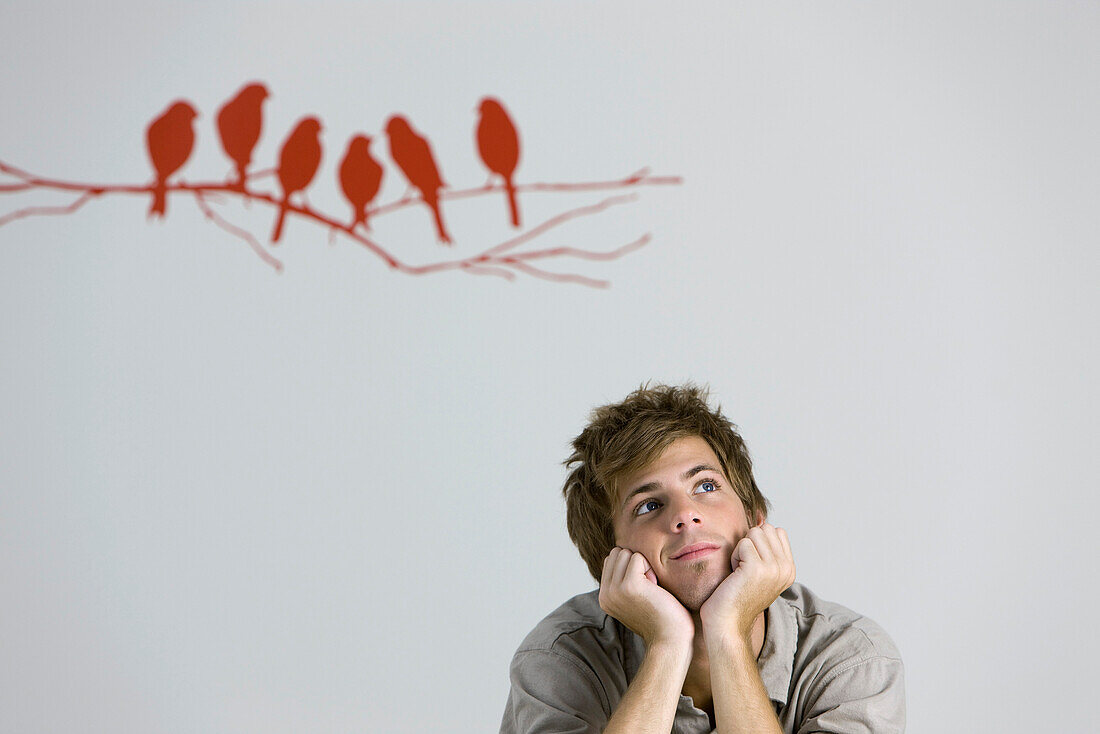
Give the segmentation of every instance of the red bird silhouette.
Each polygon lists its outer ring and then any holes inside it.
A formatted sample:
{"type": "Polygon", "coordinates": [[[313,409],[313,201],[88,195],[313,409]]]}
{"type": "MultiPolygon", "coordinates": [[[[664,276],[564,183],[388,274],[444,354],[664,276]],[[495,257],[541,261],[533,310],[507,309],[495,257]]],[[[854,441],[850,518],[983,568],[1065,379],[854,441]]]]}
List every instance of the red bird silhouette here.
{"type": "Polygon", "coordinates": [[[221,107],[215,118],[222,146],[228,157],[236,163],[237,180],[229,185],[243,190],[246,176],[246,170],[251,161],[252,153],[260,137],[262,126],[262,104],[269,94],[265,86],[259,83],[252,83],[245,86],[230,100],[221,107]]]}
{"type": "Polygon", "coordinates": [[[368,230],[366,206],[378,194],[383,171],[381,166],[371,155],[369,149],[371,138],[363,135],[356,135],[350,140],[344,157],[339,168],[339,180],[343,193],[352,206],[353,214],[350,230],[360,223],[368,230]]]}
{"type": "Polygon", "coordinates": [[[519,159],[519,144],[517,131],[512,121],[500,102],[491,96],[482,99],[478,109],[481,114],[477,128],[476,136],[480,157],[490,171],[503,177],[513,226],[520,227],[520,219],[512,177],[519,159]]]}
{"type": "Polygon", "coordinates": [[[310,116],[301,119],[285,141],[280,152],[277,173],[283,192],[278,216],[272,236],[272,242],[277,242],[280,238],[290,196],[295,192],[303,190],[311,182],[319,167],[322,155],[319,139],[321,128],[320,121],[315,117],[310,116]]]}
{"type": "Polygon", "coordinates": [[[158,216],[163,218],[166,212],[166,179],[183,166],[192,152],[195,137],[192,123],[198,114],[192,105],[185,101],[180,100],[173,103],[158,117],[149,124],[146,133],[147,150],[156,175],[153,191],[153,200],[148,216],[158,216]]]}
{"type": "Polygon", "coordinates": [[[403,172],[411,185],[419,190],[423,200],[433,213],[439,241],[448,244],[452,241],[447,233],[442,219],[438,191],[444,185],[427,140],[414,132],[404,117],[397,115],[390,118],[385,129],[388,136],[391,157],[403,172]]]}

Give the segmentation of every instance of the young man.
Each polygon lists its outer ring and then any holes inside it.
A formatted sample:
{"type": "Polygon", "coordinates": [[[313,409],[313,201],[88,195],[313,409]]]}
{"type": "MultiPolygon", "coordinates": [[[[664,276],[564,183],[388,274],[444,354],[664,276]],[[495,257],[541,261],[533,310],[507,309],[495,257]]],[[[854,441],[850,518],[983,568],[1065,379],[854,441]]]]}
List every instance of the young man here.
{"type": "Polygon", "coordinates": [[[786,732],[904,732],[905,717],[904,674],[899,652],[884,631],[869,619],[818,597],[795,581],[795,565],[786,532],[767,523],[767,502],[753,480],[748,450],[732,423],[707,405],[706,392],[697,388],[658,386],[638,389],[621,403],[596,409],[587,428],[575,439],[564,490],[569,534],[601,588],[572,598],[539,623],[520,646],[511,663],[511,690],[501,726],[501,734],[545,732],[750,732],[754,734],[786,732]]]}

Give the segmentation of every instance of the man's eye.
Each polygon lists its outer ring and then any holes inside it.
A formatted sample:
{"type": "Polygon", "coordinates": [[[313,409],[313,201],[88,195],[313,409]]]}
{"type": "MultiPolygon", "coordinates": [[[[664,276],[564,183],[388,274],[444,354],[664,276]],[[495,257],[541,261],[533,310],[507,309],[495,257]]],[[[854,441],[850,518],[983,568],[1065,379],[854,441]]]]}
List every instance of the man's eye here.
{"type": "Polygon", "coordinates": [[[636,515],[642,515],[660,508],[660,503],[655,500],[649,500],[639,505],[635,512],[636,515]]]}
{"type": "Polygon", "coordinates": [[[696,493],[705,492],[711,492],[717,490],[718,488],[717,484],[713,481],[709,480],[704,480],[706,481],[701,482],[696,489],[696,493]]]}

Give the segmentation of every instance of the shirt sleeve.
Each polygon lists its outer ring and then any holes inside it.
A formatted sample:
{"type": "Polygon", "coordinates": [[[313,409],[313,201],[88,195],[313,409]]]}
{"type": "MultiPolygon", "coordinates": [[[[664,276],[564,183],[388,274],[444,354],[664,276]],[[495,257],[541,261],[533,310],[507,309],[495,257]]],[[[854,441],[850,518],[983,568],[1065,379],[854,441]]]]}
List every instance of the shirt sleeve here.
{"type": "Polygon", "coordinates": [[[903,663],[897,658],[876,656],[847,665],[829,674],[822,682],[820,692],[812,703],[807,706],[806,714],[797,730],[798,734],[904,734],[906,715],[903,663]]]}
{"type": "Polygon", "coordinates": [[[599,734],[610,719],[610,707],[606,693],[594,672],[583,662],[566,653],[547,649],[517,651],[510,666],[511,687],[499,734],[599,734]]]}

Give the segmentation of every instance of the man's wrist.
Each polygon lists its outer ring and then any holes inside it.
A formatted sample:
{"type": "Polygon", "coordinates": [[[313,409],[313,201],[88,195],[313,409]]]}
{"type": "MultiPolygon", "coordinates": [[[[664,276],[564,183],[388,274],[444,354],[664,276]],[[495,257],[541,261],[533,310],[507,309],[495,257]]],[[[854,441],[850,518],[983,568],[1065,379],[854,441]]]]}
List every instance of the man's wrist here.
{"type": "Polygon", "coordinates": [[[718,656],[726,659],[744,657],[751,659],[755,658],[752,651],[751,625],[748,632],[743,632],[734,624],[721,624],[715,623],[707,624],[705,620],[702,626],[704,639],[709,655],[712,659],[718,656]]]}
{"type": "Polygon", "coordinates": [[[645,644],[647,655],[651,652],[674,659],[685,657],[690,661],[692,653],[693,634],[686,634],[670,632],[655,635],[650,638],[642,638],[645,644]]]}

